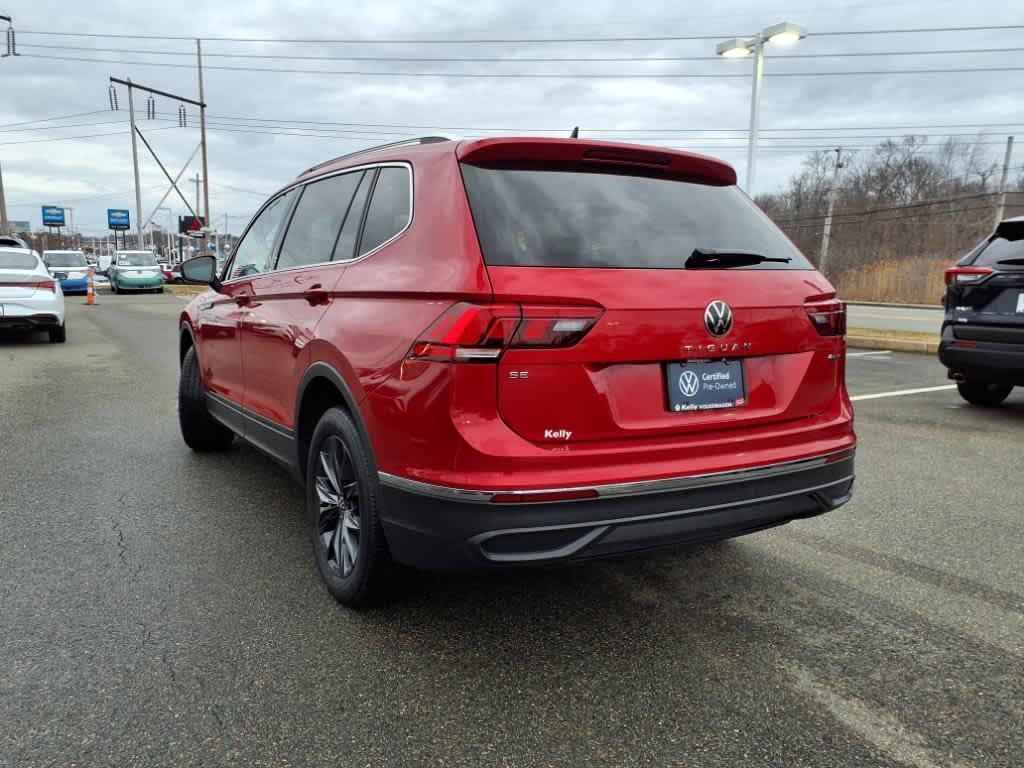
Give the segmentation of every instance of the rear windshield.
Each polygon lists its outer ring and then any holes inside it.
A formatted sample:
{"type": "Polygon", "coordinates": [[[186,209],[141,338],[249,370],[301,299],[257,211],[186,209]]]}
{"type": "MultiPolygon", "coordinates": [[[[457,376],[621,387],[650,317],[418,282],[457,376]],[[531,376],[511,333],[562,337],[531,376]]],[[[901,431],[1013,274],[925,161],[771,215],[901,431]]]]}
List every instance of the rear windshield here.
{"type": "Polygon", "coordinates": [[[157,266],[157,261],[154,253],[146,253],[125,253],[117,255],[117,264],[120,266],[157,266]]]}
{"type": "Polygon", "coordinates": [[[47,266],[52,267],[87,267],[86,259],[84,253],[44,253],[43,259],[47,266]]]}
{"type": "Polygon", "coordinates": [[[1010,240],[1003,237],[996,237],[988,242],[975,257],[972,263],[974,265],[1007,268],[1019,268],[1023,265],[1001,265],[997,262],[1010,259],[1024,259],[1024,239],[1010,240]]]}
{"type": "Polygon", "coordinates": [[[36,268],[38,264],[36,257],[29,253],[4,252],[0,251],[0,269],[32,270],[36,268]]]}
{"type": "Polygon", "coordinates": [[[463,164],[462,171],[485,262],[490,265],[609,268],[680,268],[695,249],[751,251],[766,257],[791,259],[788,263],[769,263],[736,268],[741,269],[809,269],[813,268],[778,228],[737,187],[717,187],[658,178],[577,171],[491,169],[463,164]]]}

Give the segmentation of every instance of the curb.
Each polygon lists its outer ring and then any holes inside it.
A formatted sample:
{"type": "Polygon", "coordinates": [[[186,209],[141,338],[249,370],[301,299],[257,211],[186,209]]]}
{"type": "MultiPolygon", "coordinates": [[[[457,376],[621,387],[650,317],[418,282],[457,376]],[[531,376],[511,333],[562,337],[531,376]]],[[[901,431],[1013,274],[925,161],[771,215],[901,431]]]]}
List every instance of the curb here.
{"type": "Polygon", "coordinates": [[[905,352],[932,355],[937,355],[939,344],[938,340],[934,341],[915,340],[878,336],[847,336],[847,347],[862,349],[889,350],[899,352],[905,352]]]}

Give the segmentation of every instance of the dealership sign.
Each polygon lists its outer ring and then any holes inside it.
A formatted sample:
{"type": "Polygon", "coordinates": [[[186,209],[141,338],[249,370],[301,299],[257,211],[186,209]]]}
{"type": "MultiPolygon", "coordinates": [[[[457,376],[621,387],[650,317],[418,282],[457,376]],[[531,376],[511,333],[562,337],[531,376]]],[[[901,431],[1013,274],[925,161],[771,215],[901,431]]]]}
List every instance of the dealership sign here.
{"type": "Polygon", "coordinates": [[[112,230],[126,230],[130,229],[130,215],[129,210],[123,209],[107,209],[108,224],[108,228],[112,230]]]}
{"type": "Polygon", "coordinates": [[[42,206],[42,222],[44,226],[48,226],[61,227],[65,226],[65,210],[57,206],[42,206]]]}

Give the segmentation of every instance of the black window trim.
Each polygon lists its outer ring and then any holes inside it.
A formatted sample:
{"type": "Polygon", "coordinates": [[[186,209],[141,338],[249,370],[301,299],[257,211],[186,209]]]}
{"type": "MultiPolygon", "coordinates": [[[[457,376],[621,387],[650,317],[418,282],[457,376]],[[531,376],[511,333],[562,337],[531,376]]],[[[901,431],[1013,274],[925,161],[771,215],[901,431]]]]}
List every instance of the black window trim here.
{"type": "MultiPolygon", "coordinates": [[[[376,171],[381,168],[390,167],[401,167],[406,169],[409,188],[410,212],[404,228],[369,252],[349,260],[331,260],[319,263],[302,265],[250,275],[243,276],[229,280],[224,278],[229,275],[235,259],[234,251],[222,271],[221,280],[224,285],[231,285],[263,275],[284,273],[296,270],[335,264],[350,265],[370,257],[402,236],[410,229],[415,217],[415,188],[413,164],[409,162],[396,160],[373,162],[336,170],[317,177],[292,183],[267,200],[252,217],[236,243],[241,243],[248,234],[253,224],[271,203],[295,189],[336,176],[357,171],[376,171]]],[[[287,225],[277,238],[273,247],[275,268],[278,261],[283,240],[301,196],[301,192],[292,203],[291,208],[286,212],[287,225]]],[[[361,245],[367,212],[370,206],[378,174],[375,174],[367,201],[363,211],[358,233],[355,254],[361,245]]]]}

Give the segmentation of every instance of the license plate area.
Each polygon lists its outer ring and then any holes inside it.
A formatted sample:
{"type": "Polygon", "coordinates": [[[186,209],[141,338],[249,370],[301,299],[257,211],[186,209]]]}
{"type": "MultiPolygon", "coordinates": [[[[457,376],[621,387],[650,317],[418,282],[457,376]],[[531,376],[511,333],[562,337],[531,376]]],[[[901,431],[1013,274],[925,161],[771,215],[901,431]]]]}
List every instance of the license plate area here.
{"type": "Polygon", "coordinates": [[[742,407],[747,403],[743,360],[696,360],[692,361],[668,363],[665,368],[668,406],[669,410],[675,412],[704,411],[742,407]]]}

